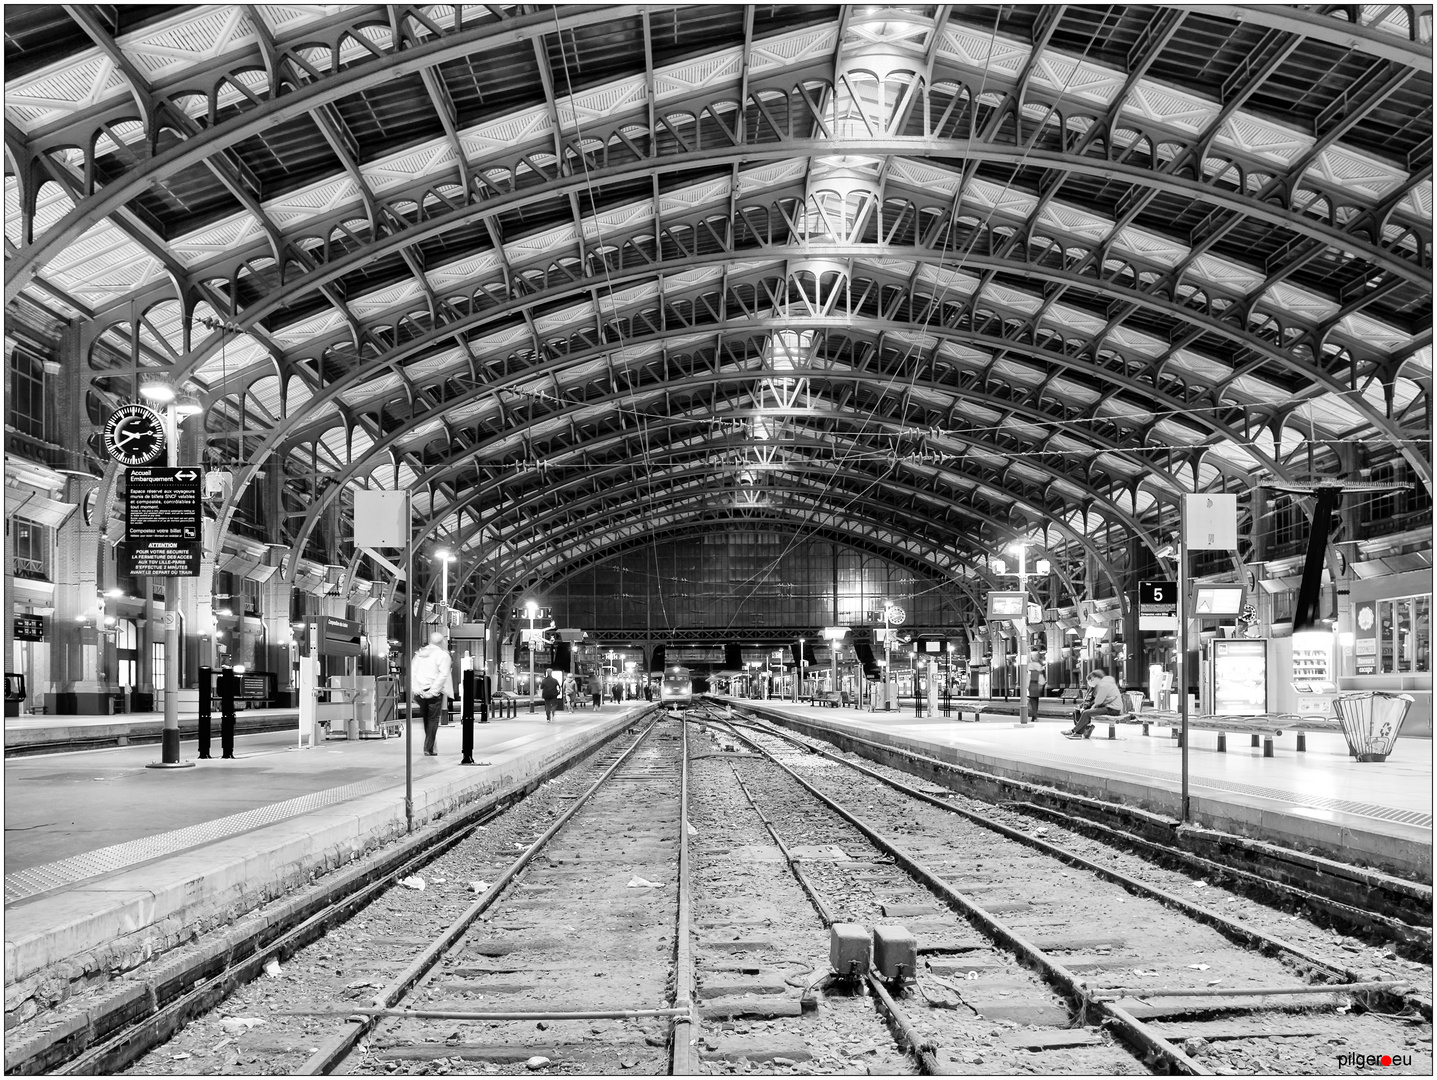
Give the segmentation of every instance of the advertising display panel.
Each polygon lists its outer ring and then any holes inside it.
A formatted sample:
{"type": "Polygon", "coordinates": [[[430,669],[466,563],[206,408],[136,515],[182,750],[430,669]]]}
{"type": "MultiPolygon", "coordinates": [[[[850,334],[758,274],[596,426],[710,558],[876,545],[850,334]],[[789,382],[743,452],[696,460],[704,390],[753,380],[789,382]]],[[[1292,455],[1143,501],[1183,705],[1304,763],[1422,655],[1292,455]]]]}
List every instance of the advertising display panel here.
{"type": "Polygon", "coordinates": [[[1250,716],[1267,712],[1267,641],[1263,639],[1217,639],[1212,642],[1209,661],[1211,665],[1212,713],[1219,716],[1250,716]]]}

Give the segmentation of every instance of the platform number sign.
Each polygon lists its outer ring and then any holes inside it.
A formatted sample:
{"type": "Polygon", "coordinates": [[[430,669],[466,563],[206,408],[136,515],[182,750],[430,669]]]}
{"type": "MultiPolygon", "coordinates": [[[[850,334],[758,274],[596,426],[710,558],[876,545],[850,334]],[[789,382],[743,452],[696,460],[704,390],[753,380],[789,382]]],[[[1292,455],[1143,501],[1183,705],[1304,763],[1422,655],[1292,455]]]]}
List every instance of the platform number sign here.
{"type": "Polygon", "coordinates": [[[1177,586],[1174,581],[1139,581],[1138,609],[1140,630],[1173,631],[1177,629],[1177,586]]]}

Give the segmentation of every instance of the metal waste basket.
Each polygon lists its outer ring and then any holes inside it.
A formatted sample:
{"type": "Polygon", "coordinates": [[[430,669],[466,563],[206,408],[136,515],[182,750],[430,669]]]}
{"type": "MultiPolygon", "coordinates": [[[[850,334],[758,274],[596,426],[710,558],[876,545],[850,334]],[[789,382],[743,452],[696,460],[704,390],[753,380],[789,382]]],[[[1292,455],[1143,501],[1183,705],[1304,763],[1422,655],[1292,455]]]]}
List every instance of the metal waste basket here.
{"type": "Polygon", "coordinates": [[[1341,723],[1351,755],[1361,762],[1384,762],[1392,751],[1403,723],[1414,701],[1411,695],[1378,691],[1366,691],[1340,696],[1335,700],[1334,706],[1341,723]]]}

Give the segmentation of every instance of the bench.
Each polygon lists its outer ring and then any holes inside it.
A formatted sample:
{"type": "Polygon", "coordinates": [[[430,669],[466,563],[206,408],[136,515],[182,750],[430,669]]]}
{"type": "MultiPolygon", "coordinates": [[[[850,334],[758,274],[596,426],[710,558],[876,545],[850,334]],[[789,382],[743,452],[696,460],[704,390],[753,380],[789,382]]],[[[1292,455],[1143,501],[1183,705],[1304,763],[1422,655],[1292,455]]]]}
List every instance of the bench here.
{"type": "Polygon", "coordinates": [[[839,691],[821,691],[814,694],[811,699],[812,705],[823,705],[836,708],[844,704],[843,697],[839,691]]]}
{"type": "MultiPolygon", "coordinates": [[[[1267,713],[1249,716],[1189,715],[1188,730],[1209,730],[1218,732],[1217,752],[1226,753],[1228,733],[1250,733],[1252,748],[1262,745],[1264,757],[1275,757],[1275,739],[1288,730],[1296,734],[1296,752],[1306,752],[1306,732],[1311,731],[1342,732],[1338,720],[1290,713],[1267,713]]],[[[1141,723],[1144,735],[1148,735],[1153,724],[1170,725],[1170,737],[1182,747],[1182,722],[1178,713],[1170,710],[1155,710],[1143,711],[1138,707],[1129,712],[1109,717],[1109,738],[1115,738],[1115,724],[1120,722],[1141,723]]]]}

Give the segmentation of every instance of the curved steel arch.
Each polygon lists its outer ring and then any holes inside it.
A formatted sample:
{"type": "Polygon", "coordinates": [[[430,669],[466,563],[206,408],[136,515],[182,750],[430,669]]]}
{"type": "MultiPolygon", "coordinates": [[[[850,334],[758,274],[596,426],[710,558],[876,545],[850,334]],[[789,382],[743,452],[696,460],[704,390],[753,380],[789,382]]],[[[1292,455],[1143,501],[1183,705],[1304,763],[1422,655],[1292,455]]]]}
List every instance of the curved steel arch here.
{"type": "MultiPolygon", "coordinates": [[[[955,501],[945,493],[921,488],[917,483],[852,468],[835,468],[834,463],[810,459],[787,460],[777,467],[753,466],[761,471],[783,473],[804,473],[817,470],[867,485],[877,481],[905,491],[918,498],[949,504],[959,516],[972,517],[1004,531],[1011,524],[955,501]]],[[[502,477],[470,489],[463,498],[447,504],[419,534],[420,542],[430,534],[441,519],[470,509],[506,482],[502,477]]],[[[546,496],[559,496],[566,490],[586,484],[601,485],[611,477],[632,470],[626,461],[617,461],[601,469],[582,473],[543,490],[546,496]]],[[[1106,511],[1156,552],[1157,542],[1135,517],[1111,504],[1106,511]]],[[[672,468],[681,467],[688,456],[709,455],[716,449],[730,449],[695,442],[674,452],[672,468]]],[[[778,445],[803,449],[828,448],[845,445],[838,433],[831,433],[834,443],[822,440],[785,440],[778,445]]],[[[474,528],[457,539],[461,547],[485,528],[491,528],[506,509],[495,506],[495,515],[484,519],[474,518],[474,528]]],[[[1006,496],[1029,502],[1028,493],[1008,491],[987,477],[966,480],[973,488],[1000,489],[1006,496]]],[[[1077,530],[1049,522],[1047,528],[1054,528],[1102,561],[1101,557],[1077,530]]],[[[717,462],[707,468],[689,469],[684,477],[731,472],[741,467],[717,462]]],[[[612,498],[615,488],[596,490],[590,498],[565,505],[565,511],[612,498]]],[[[652,487],[653,477],[637,480],[621,490],[637,490],[637,485],[652,487]]],[[[945,478],[946,487],[959,490],[963,483],[945,478]]],[[[1046,521],[1049,508],[1039,507],[1040,519],[1046,521]]],[[[846,440],[848,446],[858,445],[855,437],[846,440]]],[[[959,562],[968,562],[960,555],[959,562]]]]}
{"type": "MultiPolygon", "coordinates": [[[[1011,523],[991,516],[970,506],[954,502],[942,494],[925,490],[914,484],[880,476],[857,473],[835,473],[816,462],[787,462],[783,473],[833,475],[865,485],[865,491],[854,494],[846,487],[841,490],[880,512],[891,513],[897,508],[891,504],[866,493],[877,485],[936,503],[947,503],[956,514],[991,525],[1000,532],[1012,528],[1011,523]]],[[[1123,590],[1121,575],[1086,536],[1063,522],[1047,520],[1045,508],[1036,506],[1022,493],[1013,496],[1014,504],[1089,553],[1120,594],[1123,590]]],[[[605,510],[599,516],[567,524],[561,532],[542,537],[545,542],[552,543],[556,535],[562,537],[587,528],[602,527],[601,523],[633,509],[625,503],[605,510]]],[[[560,506],[524,523],[525,532],[537,532],[557,517],[572,512],[572,506],[560,506]]],[[[605,491],[602,497],[607,499],[648,490],[652,480],[644,477],[605,491]]],[[[459,546],[465,547],[472,537],[496,525],[492,516],[458,537],[459,546]]],[[[881,527],[908,535],[917,542],[937,546],[933,539],[910,530],[898,530],[891,523],[892,519],[871,519],[864,517],[859,520],[883,520],[889,522],[881,527]]],[[[482,494],[473,492],[445,509],[445,515],[459,512],[483,498],[482,494]]],[[[699,478],[724,471],[718,467],[691,469],[684,475],[699,478]]],[[[416,543],[422,543],[437,526],[436,518],[417,533],[416,543]]],[[[952,555],[958,564],[981,569],[955,548],[952,555]]],[[[666,512],[689,497],[685,495],[657,507],[659,512],[666,512]]],[[[794,485],[790,490],[808,493],[819,485],[794,485]]],[[[786,490],[782,483],[758,489],[762,491],[786,490]]],[[[511,536],[504,542],[513,545],[517,538],[511,536]]]]}
{"type": "MultiPolygon", "coordinates": [[[[500,562],[490,561],[482,569],[488,573],[490,582],[499,582],[512,567],[521,579],[530,576],[542,576],[545,563],[572,558],[571,553],[554,551],[541,563],[525,566],[511,559],[500,562]]],[[[793,532],[816,536],[822,531],[860,538],[864,534],[834,524],[814,525],[802,523],[789,515],[770,519],[788,522],[793,532]]],[[[666,510],[677,519],[705,514],[714,507],[702,501],[710,496],[696,493],[666,510]]],[[[966,578],[951,577],[951,572],[925,561],[909,552],[909,564],[922,567],[922,573],[941,575],[952,584],[966,592],[977,602],[977,593],[971,591],[966,578]]],[[[882,524],[861,517],[852,519],[854,527],[863,526],[891,537],[898,537],[921,547],[932,547],[926,540],[914,536],[902,529],[890,528],[882,524]]],[[[600,525],[601,536],[609,537],[629,522],[615,518],[600,525]]],[[[872,551],[896,562],[894,548],[878,549],[879,538],[868,536],[872,551]]],[[[735,521],[744,521],[771,520],[765,515],[744,517],[731,514],[735,521]]],[[[631,532],[620,539],[652,532],[651,528],[640,526],[636,533],[631,532]]],[[[466,581],[482,568],[474,567],[465,577],[466,581]]],[[[595,551],[608,550],[600,545],[595,551]]],[[[515,580],[515,587],[521,584],[522,580],[515,580]]]]}
{"type": "MultiPolygon", "coordinates": [[[[876,327],[880,330],[916,330],[941,338],[985,344],[990,341],[1002,348],[1044,360],[1057,360],[1076,370],[1095,373],[1104,381],[1118,385],[1142,399],[1150,399],[1169,406],[1168,411],[1180,414],[1185,403],[1165,399],[1160,391],[1126,375],[1092,364],[1080,364],[1077,358],[1038,346],[968,331],[959,332],[929,325],[898,324],[891,320],[807,316],[774,321],[769,329],[820,329],[832,327],[841,330],[876,327]]],[[[631,339],[621,344],[607,345],[578,354],[570,354],[553,363],[524,370],[522,377],[511,377],[510,383],[526,382],[565,366],[573,366],[638,343],[683,336],[694,332],[693,328],[679,327],[640,339],[631,339]]],[[[746,369],[692,376],[694,386],[726,381],[750,382],[765,375],[761,370],[746,369]]],[[[1219,437],[1239,442],[1244,441],[1239,433],[1207,416],[1189,418],[1193,423],[1219,437]]],[[[488,384],[469,390],[446,402],[443,408],[452,409],[495,392],[499,384],[488,384]]],[[[1252,456],[1280,479],[1289,479],[1288,471],[1279,463],[1253,447],[1252,456]]],[[[915,385],[961,399],[963,389],[945,384],[914,381],[915,385]]],[[[371,453],[398,444],[406,433],[397,429],[373,445],[371,453]]],[[[229,503],[235,503],[260,465],[251,463],[249,472],[237,485],[229,503]]],[[[340,488],[357,475],[352,463],[336,477],[340,488]]],[[[814,369],[811,376],[821,376],[831,381],[843,381],[844,376],[836,376],[832,369],[814,369]]],[[[855,373],[846,377],[859,381],[878,381],[879,377],[855,373]]],[[[311,526],[307,522],[306,531],[295,541],[302,545],[311,526]]],[[[1002,408],[1016,411],[1018,404],[1006,401],[1002,408]]],[[[222,511],[224,524],[227,529],[230,506],[222,511]]],[[[596,401],[573,404],[574,409],[592,406],[596,401]]],[[[683,380],[664,383],[669,387],[687,385],[683,380]]],[[[466,449],[471,454],[482,452],[482,446],[466,449]]],[[[752,322],[745,321],[738,326],[753,330],[752,322]]],[[[317,502],[311,510],[311,521],[320,507],[317,502]]],[[[707,323],[703,331],[722,329],[707,323]]],[[[626,395],[617,392],[609,396],[616,400],[626,395]]],[[[329,493],[320,497],[326,501],[335,497],[329,493]]],[[[1040,413],[1044,422],[1053,418],[1040,413]]]]}
{"type": "MultiPolygon", "coordinates": [[[[963,251],[959,264],[969,268],[1019,273],[1042,282],[1080,288],[1171,317],[1195,330],[1216,334],[1324,390],[1351,398],[1350,404],[1400,451],[1427,482],[1432,482],[1432,467],[1410,444],[1401,429],[1363,397],[1316,365],[1308,365],[1255,333],[1156,294],[1128,288],[1111,281],[1037,263],[963,251]]],[[[543,294],[526,296],[430,330],[394,348],[372,363],[388,366],[420,353],[428,346],[449,340],[455,333],[477,328],[538,304],[590,293],[597,283],[583,279],[543,294]]],[[[931,249],[838,244],[818,251],[807,245],[754,249],[753,259],[842,258],[878,255],[928,264],[943,263],[931,249]]],[[[740,261],[732,251],[693,256],[611,277],[611,284],[626,284],[701,266],[740,261]]],[[[305,405],[315,408],[338,397],[370,374],[364,363],[329,386],[305,405]]],[[[1064,338],[1085,340],[1090,351],[1102,347],[1124,356],[1128,351],[1105,337],[1047,323],[1064,338]]],[[[1031,352],[1040,346],[1002,337],[1007,349],[1055,360],[1053,351],[1031,352]]],[[[930,305],[949,290],[935,284],[931,297],[910,297],[909,306],[930,305]]],[[[717,332],[733,328],[730,323],[697,323],[686,332],[717,332]]],[[[952,337],[964,332],[924,322],[915,328],[952,337]]],[[[1145,397],[1163,400],[1156,385],[1145,389],[1129,388],[1145,397]]],[[[547,362],[529,368],[533,379],[547,374],[547,362]]],[[[1137,362],[1155,368],[1155,359],[1137,353],[1137,362]]],[[[375,403],[372,399],[353,406],[359,414],[375,403]]],[[[1244,407],[1266,412],[1269,408],[1255,403],[1244,407]]],[[[873,317],[849,314],[848,321],[873,317]]],[[[785,271],[784,281],[792,280],[792,271],[785,271]]],[[[739,326],[753,326],[752,320],[743,320],[739,326]]]]}

